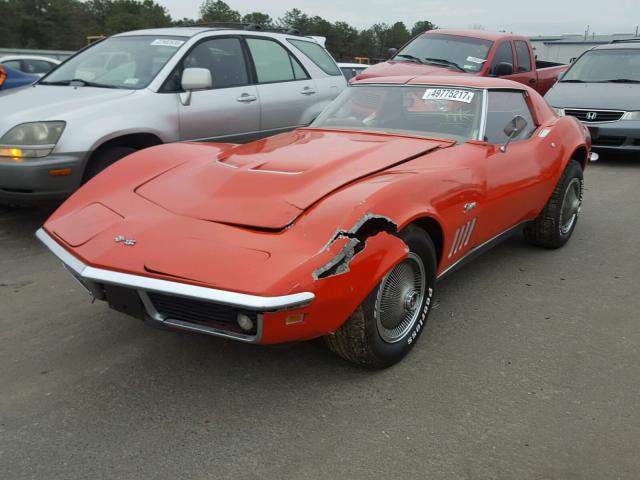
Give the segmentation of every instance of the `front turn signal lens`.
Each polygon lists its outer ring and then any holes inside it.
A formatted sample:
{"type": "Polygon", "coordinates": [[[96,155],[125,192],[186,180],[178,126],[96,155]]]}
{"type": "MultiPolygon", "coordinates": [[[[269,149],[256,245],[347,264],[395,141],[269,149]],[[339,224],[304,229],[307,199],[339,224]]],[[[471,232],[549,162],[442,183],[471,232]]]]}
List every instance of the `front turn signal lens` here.
{"type": "Polygon", "coordinates": [[[6,157],[10,157],[14,159],[18,159],[23,158],[24,154],[23,150],[19,148],[14,148],[0,147],[0,156],[6,157]]]}
{"type": "Polygon", "coordinates": [[[11,147],[4,147],[0,146],[0,157],[9,157],[15,160],[27,158],[41,158],[46,156],[50,154],[53,148],[41,148],[29,147],[25,148],[11,147]]]}

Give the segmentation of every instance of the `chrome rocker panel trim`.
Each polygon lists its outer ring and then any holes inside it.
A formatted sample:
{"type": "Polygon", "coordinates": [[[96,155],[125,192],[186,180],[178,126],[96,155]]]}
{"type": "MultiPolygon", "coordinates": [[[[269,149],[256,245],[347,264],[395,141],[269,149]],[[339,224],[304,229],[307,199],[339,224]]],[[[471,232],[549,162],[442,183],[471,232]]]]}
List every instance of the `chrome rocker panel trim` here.
{"type": "Polygon", "coordinates": [[[41,228],[36,233],[37,238],[64,264],[84,280],[133,288],[137,290],[150,291],[212,302],[260,312],[269,312],[299,308],[309,305],[316,298],[312,292],[303,292],[281,296],[266,297],[216,289],[119,272],[92,267],[85,264],[70,253],[41,228]]]}

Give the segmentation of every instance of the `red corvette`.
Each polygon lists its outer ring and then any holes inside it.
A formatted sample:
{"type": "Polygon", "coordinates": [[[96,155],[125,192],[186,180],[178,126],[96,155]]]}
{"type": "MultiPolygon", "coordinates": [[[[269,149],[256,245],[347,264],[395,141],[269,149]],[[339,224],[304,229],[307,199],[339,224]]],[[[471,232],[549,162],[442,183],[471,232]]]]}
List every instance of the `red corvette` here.
{"type": "Polygon", "coordinates": [[[438,279],[521,227],[528,242],[552,249],[564,245],[575,228],[583,194],[583,171],[590,156],[590,136],[574,117],[558,117],[537,92],[516,82],[487,78],[433,77],[395,77],[359,82],[336,99],[311,126],[244,145],[195,143],[163,145],[134,153],[94,178],[62,205],[36,234],[95,298],[107,301],[112,308],[158,325],[260,344],[282,343],[324,337],[331,350],[354,363],[374,367],[387,367],[408,354],[424,328],[438,279]]]}

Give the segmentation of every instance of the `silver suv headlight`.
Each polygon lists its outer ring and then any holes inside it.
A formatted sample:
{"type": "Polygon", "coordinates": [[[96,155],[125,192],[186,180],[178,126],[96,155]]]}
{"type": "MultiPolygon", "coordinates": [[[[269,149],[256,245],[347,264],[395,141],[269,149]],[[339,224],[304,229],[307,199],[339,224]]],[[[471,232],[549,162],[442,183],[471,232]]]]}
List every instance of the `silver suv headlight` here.
{"type": "Polygon", "coordinates": [[[5,134],[0,140],[0,156],[16,158],[38,158],[46,156],[52,151],[60,138],[66,125],[65,121],[48,121],[44,122],[33,122],[21,124],[14,127],[5,134]]]}
{"type": "Polygon", "coordinates": [[[621,120],[640,120],[640,111],[630,111],[625,113],[622,115],[621,120]]]}

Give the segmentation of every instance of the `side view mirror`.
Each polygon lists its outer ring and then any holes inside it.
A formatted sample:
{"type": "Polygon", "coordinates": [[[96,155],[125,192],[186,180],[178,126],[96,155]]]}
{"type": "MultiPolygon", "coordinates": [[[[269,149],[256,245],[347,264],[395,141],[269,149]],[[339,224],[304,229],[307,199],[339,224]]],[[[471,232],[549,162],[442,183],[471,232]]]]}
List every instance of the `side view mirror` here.
{"type": "Polygon", "coordinates": [[[192,91],[209,89],[212,88],[213,84],[210,70],[203,68],[186,68],[183,72],[181,80],[181,85],[184,92],[180,94],[180,98],[183,105],[189,105],[190,103],[192,91]]]}
{"type": "Polygon", "coordinates": [[[494,71],[493,72],[494,76],[499,77],[511,75],[514,73],[514,69],[513,64],[506,62],[500,62],[494,67],[494,71]]]}
{"type": "Polygon", "coordinates": [[[396,48],[389,48],[387,51],[387,58],[389,59],[395,55],[398,51],[398,49],[396,48]]]}
{"type": "Polygon", "coordinates": [[[507,151],[507,148],[511,141],[522,133],[528,124],[525,118],[517,114],[513,119],[508,122],[503,131],[508,138],[504,145],[500,146],[500,151],[504,153],[507,151]]]}

